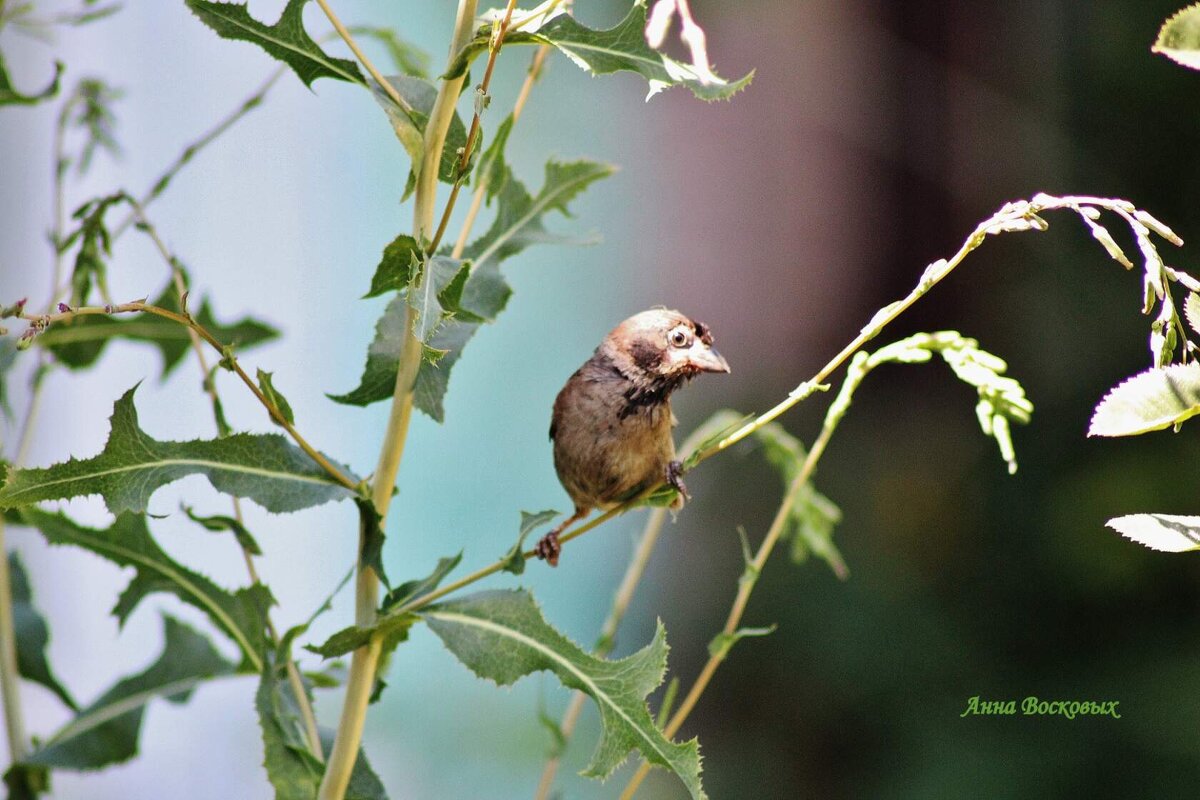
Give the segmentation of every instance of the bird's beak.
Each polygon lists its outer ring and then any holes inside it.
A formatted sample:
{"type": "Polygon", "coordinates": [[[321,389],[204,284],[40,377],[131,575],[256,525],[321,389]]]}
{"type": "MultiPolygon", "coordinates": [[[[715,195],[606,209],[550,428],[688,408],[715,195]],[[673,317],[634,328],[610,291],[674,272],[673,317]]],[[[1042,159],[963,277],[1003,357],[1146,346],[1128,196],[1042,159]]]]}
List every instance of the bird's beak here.
{"type": "Polygon", "coordinates": [[[688,364],[698,370],[706,372],[723,373],[730,373],[730,368],[725,358],[714,349],[696,342],[698,346],[692,347],[688,357],[688,364]]]}

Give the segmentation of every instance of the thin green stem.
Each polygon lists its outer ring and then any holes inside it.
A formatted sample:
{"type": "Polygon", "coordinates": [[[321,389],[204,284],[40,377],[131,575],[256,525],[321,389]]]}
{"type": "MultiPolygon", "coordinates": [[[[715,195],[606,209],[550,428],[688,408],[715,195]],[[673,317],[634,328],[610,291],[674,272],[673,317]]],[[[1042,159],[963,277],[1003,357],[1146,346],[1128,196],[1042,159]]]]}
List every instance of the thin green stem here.
{"type": "MultiPolygon", "coordinates": [[[[606,657],[614,648],[616,634],[645,571],[661,533],[666,516],[666,509],[660,507],[652,510],[648,516],[644,530],[616,593],[609,613],[604,623],[594,653],[598,657],[606,657]]],[[[587,697],[585,693],[577,690],[573,694],[559,726],[562,737],[561,747],[572,735],[587,697]]],[[[545,800],[549,797],[561,760],[561,753],[547,760],[533,800],[545,800]]]]}
{"type": "MultiPolygon", "coordinates": [[[[341,715],[333,746],[319,790],[319,800],[343,800],[360,747],[365,718],[382,648],[382,640],[374,637],[368,644],[353,652],[341,715]]],[[[406,315],[406,335],[397,372],[392,404],[371,489],[372,500],[379,515],[381,527],[385,523],[405,445],[413,404],[412,391],[420,364],[422,345],[411,333],[415,319],[410,306],[406,315]]],[[[437,171],[446,136],[463,81],[461,77],[453,80],[443,80],[425,128],[423,161],[416,169],[413,234],[417,241],[423,241],[431,229],[437,188],[437,171]]],[[[360,530],[356,586],[356,625],[369,626],[375,621],[378,602],[378,574],[364,561],[363,550],[367,539],[365,528],[360,530]]],[[[450,46],[450,59],[469,40],[473,32],[476,0],[460,0],[450,46]]],[[[331,22],[368,70],[391,96],[397,94],[364,57],[351,36],[335,17],[325,0],[318,0],[331,22]]]]}
{"type": "MultiPolygon", "coordinates": [[[[316,719],[299,671],[293,659],[289,657],[285,664],[288,680],[300,710],[309,749],[318,760],[323,760],[323,750],[320,739],[316,719]]],[[[188,287],[178,261],[171,253],[155,227],[149,221],[140,202],[130,199],[133,209],[138,221],[152,241],[170,271],[180,308],[186,307],[188,287]]],[[[193,329],[188,328],[189,339],[203,378],[203,389],[208,397],[214,421],[219,435],[223,434],[221,403],[215,381],[209,379],[210,369],[200,337],[193,329]]],[[[237,542],[252,584],[262,584],[250,550],[238,538],[237,542]]],[[[265,615],[266,628],[271,640],[277,648],[280,643],[280,637],[269,612],[265,615]]],[[[244,525],[244,517],[239,497],[231,495],[230,498],[234,520],[244,525]]]]}
{"type": "Polygon", "coordinates": [[[326,0],[317,0],[318,4],[339,36],[343,39],[358,60],[373,78],[388,95],[390,99],[411,118],[414,110],[385,78],[360,48],[349,30],[343,25],[326,0]]]}

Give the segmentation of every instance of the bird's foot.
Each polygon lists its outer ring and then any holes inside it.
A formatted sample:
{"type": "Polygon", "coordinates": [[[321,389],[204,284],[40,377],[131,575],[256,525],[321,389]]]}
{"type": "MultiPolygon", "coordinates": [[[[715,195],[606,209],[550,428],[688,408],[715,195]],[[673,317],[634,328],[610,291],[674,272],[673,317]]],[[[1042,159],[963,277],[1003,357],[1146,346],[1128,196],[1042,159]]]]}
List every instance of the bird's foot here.
{"type": "Polygon", "coordinates": [[[673,460],[667,464],[666,471],[666,483],[677,491],[682,501],[686,501],[692,499],[682,478],[684,471],[681,462],[677,460],[673,460]]]}
{"type": "Polygon", "coordinates": [[[558,537],[558,531],[557,529],[550,532],[540,539],[534,549],[538,558],[547,561],[552,568],[557,566],[562,547],[558,537]]]}

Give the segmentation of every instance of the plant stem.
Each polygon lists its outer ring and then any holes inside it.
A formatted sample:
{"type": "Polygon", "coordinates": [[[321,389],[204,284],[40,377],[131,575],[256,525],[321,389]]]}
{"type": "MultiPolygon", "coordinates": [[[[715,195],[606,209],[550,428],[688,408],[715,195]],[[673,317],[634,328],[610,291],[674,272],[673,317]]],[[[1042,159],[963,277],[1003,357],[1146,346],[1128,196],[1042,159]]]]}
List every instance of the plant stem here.
{"type": "MultiPolygon", "coordinates": [[[[288,67],[280,67],[274,71],[261,86],[235,109],[194,141],[184,147],[180,154],[154,182],[142,197],[137,201],[143,209],[158,199],[173,179],[194,157],[198,152],[207,147],[250,112],[261,105],[267,93],[286,72],[288,67]]],[[[111,238],[114,241],[120,237],[136,219],[136,213],[132,211],[112,229],[111,238]]]]}
{"type": "MultiPolygon", "coordinates": [[[[301,715],[310,752],[320,761],[324,758],[315,715],[298,669],[293,659],[289,657],[285,665],[289,684],[295,696],[301,715]]],[[[180,307],[185,308],[188,289],[178,261],[170,252],[156,229],[146,217],[143,206],[137,201],[131,200],[134,213],[170,270],[180,307]]],[[[191,345],[201,371],[203,388],[209,399],[213,416],[219,435],[224,435],[220,398],[214,381],[210,379],[209,364],[199,335],[189,327],[188,332],[191,345]]],[[[262,584],[253,559],[253,554],[240,541],[236,539],[252,584],[262,584]]],[[[267,631],[273,644],[278,647],[280,643],[280,637],[268,610],[265,617],[267,631]]],[[[244,525],[244,517],[239,497],[230,495],[234,520],[244,525]]]]}
{"type": "Polygon", "coordinates": [[[147,313],[167,319],[190,329],[222,356],[222,361],[242,380],[268,412],[273,420],[285,430],[297,445],[338,483],[353,491],[358,491],[358,484],[311,445],[284,416],[277,406],[265,396],[253,380],[244,370],[229,348],[187,313],[179,313],[140,301],[134,301],[117,305],[76,307],[56,313],[23,318],[30,319],[36,328],[43,328],[55,323],[83,316],[91,316],[138,312],[147,313]]]}
{"type": "Polygon", "coordinates": [[[11,766],[20,763],[26,757],[27,745],[22,710],[20,703],[19,678],[12,601],[11,580],[5,543],[5,520],[0,516],[0,697],[4,703],[5,722],[11,766]]]}
{"type": "MultiPolygon", "coordinates": [[[[593,654],[602,658],[608,655],[615,645],[615,636],[644,573],[652,553],[661,533],[666,516],[666,509],[660,507],[652,510],[648,516],[642,536],[615,595],[609,614],[603,625],[600,637],[593,654]]],[[[572,735],[586,699],[585,693],[577,690],[573,694],[560,724],[564,747],[566,742],[572,735]]],[[[534,800],[546,800],[549,796],[561,759],[561,752],[547,761],[534,796],[534,800]]]]}
{"type": "MultiPolygon", "coordinates": [[[[765,536],[747,570],[751,578],[740,582],[738,591],[722,631],[727,637],[737,631],[758,576],[786,528],[789,517],[797,498],[810,479],[820,458],[824,452],[840,418],[832,419],[828,416],[820,434],[809,451],[798,473],[788,488],[784,498],[765,536]]],[[[686,696],[665,727],[663,732],[668,739],[674,736],[692,711],[728,652],[727,648],[712,653],[686,696]]],[[[650,769],[649,763],[643,762],[620,796],[620,800],[630,800],[650,769]]]]}
{"type": "MultiPolygon", "coordinates": [[[[490,171],[485,164],[481,164],[476,176],[476,187],[470,206],[451,254],[453,258],[460,258],[465,248],[471,231],[486,194],[490,181],[490,171]]],[[[539,77],[551,45],[541,45],[536,51],[513,108],[512,117],[514,127],[521,115],[530,95],[533,85],[539,77]]]]}
{"type": "Polygon", "coordinates": [[[318,4],[339,36],[343,39],[358,60],[371,76],[397,105],[411,118],[414,110],[385,78],[363,52],[348,29],[343,25],[326,0],[317,0],[318,4]]]}
{"type": "MultiPolygon", "coordinates": [[[[444,234],[457,199],[475,144],[480,132],[480,119],[484,104],[477,102],[463,151],[460,157],[457,170],[457,175],[437,229],[426,251],[431,254],[435,252],[444,234]]],[[[501,48],[510,23],[516,0],[508,0],[504,17],[495,30],[489,49],[489,55],[483,78],[478,88],[481,95],[486,99],[496,60],[501,48]]]]}
{"type": "MultiPolygon", "coordinates": [[[[361,744],[363,727],[382,647],[382,639],[372,638],[368,644],[353,652],[342,712],[334,743],[319,790],[319,800],[343,800],[361,744]]],[[[406,336],[397,373],[392,405],[372,486],[372,498],[382,527],[385,523],[404,449],[413,403],[412,390],[420,363],[423,345],[411,334],[414,318],[411,306],[406,313],[406,336]]],[[[431,228],[437,187],[438,169],[446,135],[464,78],[443,80],[425,128],[423,162],[416,170],[413,234],[417,241],[422,241],[431,228]]],[[[357,567],[355,620],[357,625],[368,626],[375,622],[379,578],[362,556],[367,534],[364,527],[360,531],[357,567]]],[[[476,8],[476,0],[460,0],[448,58],[453,57],[472,35],[476,8]]],[[[372,75],[379,74],[361,55],[350,34],[335,18],[324,0],[318,0],[334,25],[372,75]]],[[[389,84],[377,77],[390,96],[396,94],[389,84]]]]}

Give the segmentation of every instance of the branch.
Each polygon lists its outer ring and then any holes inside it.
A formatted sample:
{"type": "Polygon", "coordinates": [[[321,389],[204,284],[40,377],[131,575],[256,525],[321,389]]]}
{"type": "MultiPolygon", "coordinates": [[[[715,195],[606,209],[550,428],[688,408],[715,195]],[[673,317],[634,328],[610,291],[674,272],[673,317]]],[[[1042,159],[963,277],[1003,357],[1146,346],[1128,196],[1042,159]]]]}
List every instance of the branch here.
{"type": "Polygon", "coordinates": [[[357,44],[349,30],[343,25],[326,0],[317,0],[318,4],[327,17],[337,33],[345,42],[358,60],[371,76],[404,113],[412,119],[415,110],[383,76],[357,44]]]}

